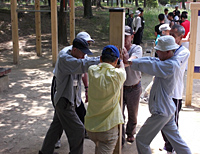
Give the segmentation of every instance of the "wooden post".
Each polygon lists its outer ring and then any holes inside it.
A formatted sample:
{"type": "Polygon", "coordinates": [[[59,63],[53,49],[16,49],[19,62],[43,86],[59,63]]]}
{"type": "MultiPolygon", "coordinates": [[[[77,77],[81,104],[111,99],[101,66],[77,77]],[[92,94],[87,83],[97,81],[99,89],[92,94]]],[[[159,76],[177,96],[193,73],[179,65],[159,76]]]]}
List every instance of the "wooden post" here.
{"type": "MultiPolygon", "coordinates": [[[[36,48],[37,56],[41,56],[41,16],[40,12],[35,12],[35,20],[36,34],[36,48]]],[[[40,10],[40,0],[35,0],[35,10],[40,10]]]]}
{"type": "Polygon", "coordinates": [[[57,1],[55,0],[51,0],[51,25],[52,41],[52,56],[53,66],[55,66],[57,58],[58,52],[58,35],[57,20],[57,1]]]}
{"type": "Polygon", "coordinates": [[[72,44],[75,37],[75,11],[74,4],[74,0],[70,0],[70,44],[72,44]]]}
{"type": "MultiPolygon", "coordinates": [[[[109,9],[110,15],[110,29],[109,40],[109,44],[117,46],[117,47],[122,49],[124,46],[124,38],[125,20],[125,10],[122,8],[116,8],[112,9],[109,9]]],[[[120,124],[119,127],[119,138],[116,146],[114,152],[114,154],[121,154],[122,144],[122,124],[120,124]]],[[[123,87],[121,90],[120,96],[121,95],[120,99],[120,103],[121,109],[123,112],[122,107],[123,109],[123,87]]]]}
{"type": "Polygon", "coordinates": [[[12,33],[13,49],[13,62],[14,64],[18,64],[19,60],[19,45],[18,30],[18,18],[16,10],[17,8],[17,2],[16,0],[12,0],[11,3],[11,19],[12,29],[12,33]]]}
{"type": "MultiPolygon", "coordinates": [[[[197,48],[197,43],[200,46],[200,31],[198,31],[199,27],[197,27],[199,21],[200,24],[200,19],[198,18],[198,14],[200,10],[200,3],[196,2],[190,4],[191,14],[191,19],[190,36],[190,41],[189,45],[190,55],[188,62],[187,79],[186,97],[186,100],[185,105],[187,106],[191,106],[192,98],[193,81],[194,77],[196,79],[200,79],[200,73],[196,73],[194,72],[195,60],[195,55],[197,48]],[[199,38],[198,40],[196,39],[199,38]]],[[[200,50],[200,47],[199,48],[198,50],[200,50]]]]}

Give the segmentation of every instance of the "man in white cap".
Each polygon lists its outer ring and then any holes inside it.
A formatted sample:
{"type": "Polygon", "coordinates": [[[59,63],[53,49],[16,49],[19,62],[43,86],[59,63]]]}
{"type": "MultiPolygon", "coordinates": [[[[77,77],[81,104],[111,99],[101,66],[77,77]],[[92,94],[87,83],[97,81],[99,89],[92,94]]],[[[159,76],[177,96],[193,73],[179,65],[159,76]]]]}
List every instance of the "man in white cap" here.
{"type": "Polygon", "coordinates": [[[159,29],[164,37],[164,35],[170,35],[170,33],[171,27],[170,29],[169,24],[162,24],[159,28],[159,29]]]}
{"type": "Polygon", "coordinates": [[[133,43],[137,45],[140,45],[141,41],[142,29],[141,21],[141,17],[139,16],[141,16],[141,12],[138,10],[136,10],[135,13],[135,18],[133,20],[132,28],[134,31],[134,38],[133,43]]]}
{"type": "Polygon", "coordinates": [[[139,154],[151,154],[151,150],[150,145],[151,142],[161,129],[173,146],[176,152],[180,154],[191,154],[190,149],[180,136],[177,126],[174,120],[175,106],[172,99],[172,95],[177,82],[178,74],[180,67],[179,62],[174,55],[174,51],[180,46],[175,43],[175,39],[169,35],[166,36],[161,36],[158,40],[158,44],[154,47],[158,55],[159,59],[152,57],[146,57],[135,59],[129,59],[131,65],[131,69],[143,72],[155,76],[154,82],[150,93],[149,102],[149,108],[151,115],[146,121],[138,133],[136,137],[136,141],[137,149],[139,154]]]}

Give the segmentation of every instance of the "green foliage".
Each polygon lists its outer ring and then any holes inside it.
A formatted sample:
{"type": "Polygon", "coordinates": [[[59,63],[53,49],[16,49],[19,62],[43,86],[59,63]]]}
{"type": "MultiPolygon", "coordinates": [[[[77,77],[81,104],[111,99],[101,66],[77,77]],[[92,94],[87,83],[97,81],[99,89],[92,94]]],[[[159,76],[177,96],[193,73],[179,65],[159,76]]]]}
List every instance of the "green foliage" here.
{"type": "Polygon", "coordinates": [[[158,1],[156,0],[148,0],[147,6],[149,7],[153,7],[154,8],[158,6],[158,1]]]}
{"type": "Polygon", "coordinates": [[[170,0],[159,0],[159,3],[163,5],[170,4],[170,0]]]}

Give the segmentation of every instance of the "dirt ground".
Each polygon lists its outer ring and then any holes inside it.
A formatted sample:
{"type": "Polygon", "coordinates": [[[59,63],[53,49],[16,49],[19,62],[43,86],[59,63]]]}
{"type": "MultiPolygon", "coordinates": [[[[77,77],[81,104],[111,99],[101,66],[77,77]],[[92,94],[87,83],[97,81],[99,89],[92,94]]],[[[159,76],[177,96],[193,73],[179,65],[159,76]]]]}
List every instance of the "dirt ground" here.
{"type": "MultiPolygon", "coordinates": [[[[53,69],[51,51],[50,34],[46,34],[42,36],[42,56],[37,58],[35,51],[35,42],[34,33],[32,34],[23,35],[19,32],[20,48],[20,61],[18,65],[13,65],[13,58],[11,36],[10,27],[5,27],[9,29],[1,40],[0,38],[0,67],[8,67],[13,69],[9,75],[9,88],[5,91],[0,93],[0,154],[36,154],[41,147],[45,135],[52,120],[54,110],[51,103],[50,96],[50,89],[53,69]]],[[[200,138],[199,132],[200,124],[200,80],[194,80],[192,100],[192,106],[188,107],[183,106],[180,115],[179,129],[181,135],[191,149],[193,154],[200,154],[200,146],[199,148],[200,138]]],[[[149,115],[148,104],[141,102],[139,108],[137,132],[149,115]]],[[[163,153],[163,151],[158,150],[163,148],[164,143],[160,133],[159,133],[151,144],[152,154],[163,153]]],[[[108,42],[100,40],[99,41],[97,36],[95,42],[99,42],[91,46],[92,51],[95,55],[99,55],[102,49],[108,42]]],[[[135,142],[131,144],[126,143],[122,151],[123,154],[137,154],[135,142]]],[[[84,146],[84,154],[94,154],[94,145],[92,141],[88,139],[85,139],[84,146]]],[[[59,149],[54,151],[63,154],[69,152],[68,143],[65,135],[63,134],[61,141],[63,146],[59,149]]],[[[152,78],[152,76],[146,74],[142,74],[142,85],[143,91],[150,82],[152,78]]],[[[185,94],[186,84],[185,85],[183,101],[185,101],[185,94]]],[[[0,14],[1,23],[2,25],[2,14],[0,14]]],[[[59,50],[63,48],[63,46],[59,45],[59,50]]],[[[185,74],[185,82],[186,82],[187,72],[185,74]]],[[[10,20],[5,18],[5,22],[10,20]]],[[[4,34],[2,29],[0,34],[4,34]]],[[[145,52],[147,48],[143,48],[145,52]]],[[[144,56],[148,56],[148,54],[144,54],[144,56]]],[[[83,94],[83,100],[84,98],[84,92],[83,94]]]]}

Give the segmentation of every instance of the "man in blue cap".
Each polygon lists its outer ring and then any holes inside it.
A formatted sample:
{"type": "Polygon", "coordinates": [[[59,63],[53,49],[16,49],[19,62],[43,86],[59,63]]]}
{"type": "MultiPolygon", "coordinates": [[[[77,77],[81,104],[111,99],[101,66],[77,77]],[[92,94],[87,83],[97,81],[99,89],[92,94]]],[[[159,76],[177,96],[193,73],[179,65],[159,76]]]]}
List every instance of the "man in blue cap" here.
{"type": "Polygon", "coordinates": [[[88,71],[89,79],[89,83],[88,100],[89,102],[85,118],[85,127],[88,133],[89,138],[94,142],[96,146],[95,149],[95,153],[100,154],[112,154],[116,145],[119,136],[118,129],[118,125],[124,123],[124,122],[119,102],[120,96],[120,91],[126,78],[126,73],[124,67],[123,61],[118,61],[120,57],[119,51],[116,47],[112,45],[107,45],[109,46],[104,47],[100,60],[101,64],[97,65],[90,66],[88,71]],[[115,68],[119,62],[120,62],[119,66],[119,68],[115,68]]]}
{"type": "Polygon", "coordinates": [[[79,38],[74,38],[73,45],[72,49],[69,47],[64,48],[59,54],[56,64],[55,68],[56,86],[56,92],[54,98],[55,114],[54,112],[53,122],[52,122],[44,140],[42,148],[39,154],[53,154],[55,144],[58,140],[64,130],[67,136],[70,148],[70,154],[82,154],[83,152],[84,130],[85,132],[84,126],[75,111],[76,102],[78,98],[78,93],[81,86],[81,77],[83,73],[87,72],[89,66],[94,64],[98,64],[100,62],[99,57],[90,57],[84,58],[85,54],[91,55],[92,53],[88,48],[88,44],[85,39],[79,38]]]}

